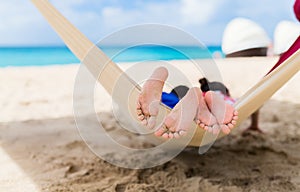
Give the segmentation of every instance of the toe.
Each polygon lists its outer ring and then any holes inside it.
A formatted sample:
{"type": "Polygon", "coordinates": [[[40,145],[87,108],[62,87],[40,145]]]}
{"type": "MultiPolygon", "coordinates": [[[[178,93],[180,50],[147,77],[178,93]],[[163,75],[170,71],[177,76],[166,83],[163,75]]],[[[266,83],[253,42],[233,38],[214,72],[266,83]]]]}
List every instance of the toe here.
{"type": "Polygon", "coordinates": [[[230,132],[230,130],[228,126],[226,125],[221,125],[221,128],[224,134],[229,134],[230,132]]]}
{"type": "Polygon", "coordinates": [[[235,126],[231,123],[230,123],[226,125],[230,128],[228,129],[233,129],[234,127],[235,126]]]}
{"type": "Polygon", "coordinates": [[[146,105],[144,105],[143,107],[142,105],[141,111],[142,109],[142,114],[146,115],[144,116],[149,116],[150,114],[148,109],[146,105]]]}
{"type": "Polygon", "coordinates": [[[145,116],[143,115],[139,115],[138,118],[141,122],[142,121],[145,119],[145,116]]]}
{"type": "Polygon", "coordinates": [[[179,133],[180,136],[182,136],[186,135],[186,131],[182,130],[180,130],[179,133]]]}
{"type": "Polygon", "coordinates": [[[137,110],[137,114],[139,115],[143,114],[141,109],[139,107],[137,110]]]}
{"type": "Polygon", "coordinates": [[[199,123],[201,124],[199,125],[201,128],[205,128],[207,126],[203,123],[199,123]]]}
{"type": "Polygon", "coordinates": [[[179,132],[175,132],[174,134],[174,138],[178,139],[179,138],[180,138],[179,132]]]}
{"type": "Polygon", "coordinates": [[[162,136],[163,138],[168,139],[169,138],[169,134],[168,133],[164,133],[162,136]]]}

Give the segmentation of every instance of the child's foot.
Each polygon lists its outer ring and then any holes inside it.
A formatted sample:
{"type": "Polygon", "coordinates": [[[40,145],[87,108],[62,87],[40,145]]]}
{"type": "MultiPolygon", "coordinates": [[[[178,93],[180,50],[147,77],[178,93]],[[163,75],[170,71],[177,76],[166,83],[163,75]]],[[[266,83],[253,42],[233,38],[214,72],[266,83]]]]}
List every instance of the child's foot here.
{"type": "Polygon", "coordinates": [[[162,90],[165,82],[168,76],[168,72],[166,68],[162,67],[158,67],[153,73],[149,79],[147,80],[142,89],[142,91],[138,99],[137,106],[137,114],[139,119],[142,123],[144,125],[151,129],[155,127],[156,121],[156,116],[158,115],[159,109],[159,105],[161,100],[162,90]]]}
{"type": "Polygon", "coordinates": [[[238,118],[238,113],[233,107],[233,106],[225,102],[223,97],[217,93],[212,91],[208,91],[205,95],[205,100],[209,108],[212,113],[216,118],[221,130],[226,134],[228,134],[232,128],[233,128],[236,123],[236,121],[238,118]]]}
{"type": "Polygon", "coordinates": [[[186,134],[186,132],[191,125],[195,117],[197,112],[198,102],[198,98],[201,93],[199,88],[191,88],[187,93],[172,110],[165,118],[163,123],[159,127],[156,131],[155,134],[157,136],[161,136],[165,138],[178,138],[186,134]]]}
{"type": "Polygon", "coordinates": [[[202,95],[203,94],[200,94],[199,99],[198,111],[196,117],[196,121],[197,125],[206,130],[215,134],[216,134],[219,132],[220,128],[219,126],[216,118],[211,112],[207,106],[207,105],[202,95]]]}

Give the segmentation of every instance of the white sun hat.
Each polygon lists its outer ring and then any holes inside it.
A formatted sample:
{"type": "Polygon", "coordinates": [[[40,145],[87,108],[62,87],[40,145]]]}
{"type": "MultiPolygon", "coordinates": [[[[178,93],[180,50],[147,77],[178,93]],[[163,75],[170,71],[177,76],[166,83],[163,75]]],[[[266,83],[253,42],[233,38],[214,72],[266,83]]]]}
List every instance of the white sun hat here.
{"type": "Polygon", "coordinates": [[[283,21],[279,22],[275,29],[274,34],[274,54],[280,55],[279,54],[283,53],[288,50],[288,49],[300,35],[300,24],[294,22],[288,21],[283,21]]]}
{"type": "Polygon", "coordinates": [[[268,47],[271,43],[270,39],[264,29],[256,23],[248,19],[244,18],[235,18],[227,24],[223,34],[222,47],[223,52],[227,55],[236,52],[249,49],[256,48],[268,47]]]}

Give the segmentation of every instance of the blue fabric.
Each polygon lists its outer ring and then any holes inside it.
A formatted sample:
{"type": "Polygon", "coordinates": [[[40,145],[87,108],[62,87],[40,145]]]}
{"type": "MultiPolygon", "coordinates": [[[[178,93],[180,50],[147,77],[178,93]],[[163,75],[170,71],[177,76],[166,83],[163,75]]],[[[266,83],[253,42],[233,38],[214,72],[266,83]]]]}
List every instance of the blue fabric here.
{"type": "Polygon", "coordinates": [[[171,93],[167,93],[163,92],[162,95],[161,99],[162,103],[163,103],[171,108],[172,108],[179,102],[179,98],[175,95],[177,94],[171,93]]]}

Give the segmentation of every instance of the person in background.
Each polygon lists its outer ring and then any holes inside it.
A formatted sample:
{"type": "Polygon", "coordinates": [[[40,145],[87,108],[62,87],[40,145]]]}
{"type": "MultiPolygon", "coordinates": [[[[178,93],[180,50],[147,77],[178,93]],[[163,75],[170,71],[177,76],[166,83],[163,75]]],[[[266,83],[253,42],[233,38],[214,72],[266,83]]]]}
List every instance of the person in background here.
{"type": "MultiPolygon", "coordinates": [[[[241,50],[235,49],[230,49],[230,45],[225,38],[230,35],[230,31],[224,32],[223,42],[222,46],[223,50],[226,55],[226,57],[247,56],[263,56],[267,55],[267,51],[266,49],[268,46],[268,39],[265,32],[263,32],[261,28],[256,31],[259,32],[260,30],[260,35],[255,38],[250,45],[253,45],[245,48],[241,50]]],[[[291,45],[290,41],[285,43],[291,46],[287,50],[285,49],[279,52],[280,56],[278,61],[277,62],[266,75],[270,73],[274,70],[294,53],[299,50],[300,46],[300,34],[296,32],[296,36],[293,32],[293,37],[295,40],[291,45]]],[[[258,110],[252,114],[251,119],[252,119],[251,124],[248,130],[252,130],[261,132],[258,125],[259,110],[258,110]]],[[[294,6],[293,7],[294,13],[299,22],[300,20],[300,0],[295,0],[294,6]]],[[[230,40],[237,43],[237,40],[231,38],[238,37],[240,36],[233,36],[228,38],[230,40]]],[[[254,38],[253,37],[249,37],[249,40],[254,38]]],[[[250,23],[249,20],[248,23],[250,23]]],[[[253,31],[253,26],[252,29],[253,31]]],[[[249,41],[244,41],[247,42],[249,41]]],[[[276,47],[275,50],[276,52],[276,47]]]]}
{"type": "Polygon", "coordinates": [[[300,32],[300,24],[296,22],[284,20],[278,23],[274,31],[274,54],[279,56],[281,55],[288,50],[299,36],[300,32]]]}
{"type": "MultiPolygon", "coordinates": [[[[235,18],[228,23],[224,31],[222,42],[222,49],[226,57],[242,57],[263,56],[267,56],[268,48],[271,43],[270,39],[264,29],[256,23],[248,19],[244,18],[235,18]]],[[[259,109],[251,115],[251,123],[247,130],[252,130],[262,132],[259,128],[259,109]]]]}
{"type": "MultiPolygon", "coordinates": [[[[268,73],[268,74],[278,67],[278,66],[293,54],[298,50],[299,50],[300,46],[300,35],[298,35],[298,36],[294,42],[287,51],[281,54],[279,59],[277,63],[274,66],[268,73]]],[[[296,18],[300,21],[300,0],[296,0],[293,7],[296,18]]]]}
{"type": "MultiPolygon", "coordinates": [[[[178,99],[176,104],[169,115],[165,118],[163,122],[155,132],[155,135],[167,138],[177,138],[185,134],[192,121],[196,121],[199,126],[207,130],[217,133],[221,130],[225,133],[229,133],[231,128],[233,128],[238,118],[238,112],[233,108],[231,99],[228,91],[229,100],[225,100],[226,94],[226,89],[224,94],[220,91],[213,91],[209,90],[205,93],[196,87],[190,89],[182,88],[184,94],[180,101],[177,92],[171,93],[178,99]]],[[[242,18],[238,18],[229,23],[224,33],[222,47],[223,51],[227,57],[266,56],[270,41],[263,29],[252,21],[242,18]]],[[[159,106],[162,96],[162,90],[165,82],[168,77],[168,72],[166,68],[160,67],[153,72],[151,76],[146,82],[138,99],[136,110],[138,116],[141,122],[149,128],[154,128],[156,121],[156,115],[158,114],[159,106]]],[[[300,45],[300,35],[288,50],[281,55],[279,60],[275,65],[268,73],[268,74],[278,67],[278,66],[299,49],[300,45]]],[[[248,130],[260,131],[258,124],[258,111],[252,115],[252,122],[248,130]]],[[[298,20],[300,20],[300,0],[296,0],[294,6],[294,11],[298,20]]],[[[199,81],[201,85],[209,83],[206,79],[199,81]]]]}

